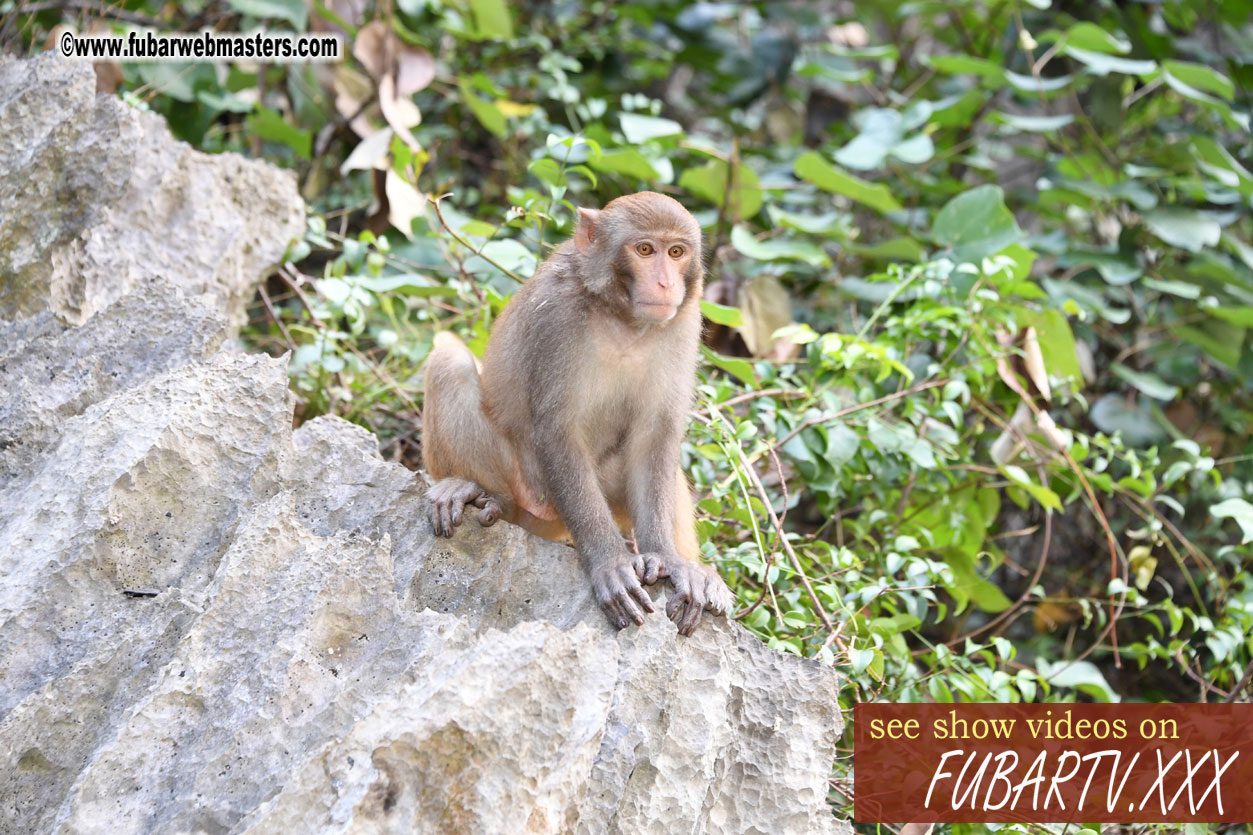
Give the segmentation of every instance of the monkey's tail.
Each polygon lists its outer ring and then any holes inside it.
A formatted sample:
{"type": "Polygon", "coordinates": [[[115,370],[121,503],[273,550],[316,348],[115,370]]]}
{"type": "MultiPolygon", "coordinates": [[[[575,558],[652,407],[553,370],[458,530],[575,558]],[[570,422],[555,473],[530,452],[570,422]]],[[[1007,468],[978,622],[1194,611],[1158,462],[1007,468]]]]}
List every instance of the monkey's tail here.
{"type": "Polygon", "coordinates": [[[492,427],[483,411],[479,361],[456,335],[450,332],[440,332],[435,335],[433,348],[425,367],[425,398],[423,410],[423,452],[426,469],[436,479],[455,477],[470,479],[500,498],[509,499],[507,475],[510,452],[497,431],[492,427]]]}

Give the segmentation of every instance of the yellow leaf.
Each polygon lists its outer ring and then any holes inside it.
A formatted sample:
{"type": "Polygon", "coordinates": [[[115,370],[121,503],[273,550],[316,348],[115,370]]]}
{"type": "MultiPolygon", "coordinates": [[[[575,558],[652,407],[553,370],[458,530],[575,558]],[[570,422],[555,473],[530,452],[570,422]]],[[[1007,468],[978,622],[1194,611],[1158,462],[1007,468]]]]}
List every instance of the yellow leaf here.
{"type": "Polygon", "coordinates": [[[497,108],[507,117],[523,117],[528,115],[536,110],[537,105],[520,103],[505,99],[497,99],[495,102],[497,108]]]}

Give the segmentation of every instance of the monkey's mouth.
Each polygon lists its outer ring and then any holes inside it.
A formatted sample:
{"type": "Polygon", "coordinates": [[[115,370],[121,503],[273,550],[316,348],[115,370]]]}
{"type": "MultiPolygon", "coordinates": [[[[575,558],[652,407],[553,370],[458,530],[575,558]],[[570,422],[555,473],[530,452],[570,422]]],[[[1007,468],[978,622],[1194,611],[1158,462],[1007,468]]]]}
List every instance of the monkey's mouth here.
{"type": "Polygon", "coordinates": [[[678,308],[674,305],[663,303],[653,303],[637,302],[635,306],[635,311],[638,318],[654,322],[663,322],[668,321],[676,315],[678,308]]]}

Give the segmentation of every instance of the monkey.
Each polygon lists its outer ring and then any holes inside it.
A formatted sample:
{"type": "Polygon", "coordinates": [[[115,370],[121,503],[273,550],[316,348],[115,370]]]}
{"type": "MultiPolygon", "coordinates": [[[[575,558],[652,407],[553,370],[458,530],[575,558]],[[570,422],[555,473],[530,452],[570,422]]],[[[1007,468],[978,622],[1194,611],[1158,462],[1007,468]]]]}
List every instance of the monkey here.
{"type": "Polygon", "coordinates": [[[549,540],[572,542],[588,574],[596,601],[619,630],[655,611],[645,587],[667,577],[675,590],[666,611],[682,635],[692,635],[703,610],[725,615],[734,606],[732,593],[714,568],[701,561],[690,488],[680,465],[680,446],[693,396],[702,324],[699,304],[705,282],[700,224],[676,199],[650,191],[613,199],[599,211],[579,207],[573,237],[556,248],[508,302],[495,323],[481,363],[452,332],[438,332],[426,364],[422,435],[424,463],[434,482],[428,493],[430,521],[437,536],[450,537],[468,513],[485,527],[502,518],[549,540]],[[630,552],[623,534],[634,532],[638,553],[630,552]]]}

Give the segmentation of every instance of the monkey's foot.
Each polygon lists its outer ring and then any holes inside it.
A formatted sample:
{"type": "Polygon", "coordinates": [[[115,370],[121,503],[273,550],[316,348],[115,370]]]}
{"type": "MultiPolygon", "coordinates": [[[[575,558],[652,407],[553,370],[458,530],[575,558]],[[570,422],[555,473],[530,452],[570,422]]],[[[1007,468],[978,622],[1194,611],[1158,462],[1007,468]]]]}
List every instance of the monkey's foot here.
{"type": "Polygon", "coordinates": [[[436,536],[451,537],[455,527],[461,524],[466,506],[478,508],[477,519],[482,526],[490,526],[502,515],[502,506],[499,500],[473,481],[457,478],[446,478],[438,481],[427,491],[430,504],[429,516],[436,536]]]}
{"type": "Polygon", "coordinates": [[[676,625],[681,635],[690,636],[698,623],[702,612],[707,610],[715,614],[727,614],[734,607],[734,597],[714,567],[700,563],[681,559],[668,563],[669,579],[675,590],[667,605],[667,615],[676,625]]]}
{"type": "Polygon", "coordinates": [[[592,563],[589,572],[595,597],[604,612],[619,629],[624,628],[633,620],[638,626],[644,624],[644,612],[655,612],[650,596],[641,584],[637,562],[641,567],[645,565],[639,555],[624,553],[592,563]]]}

